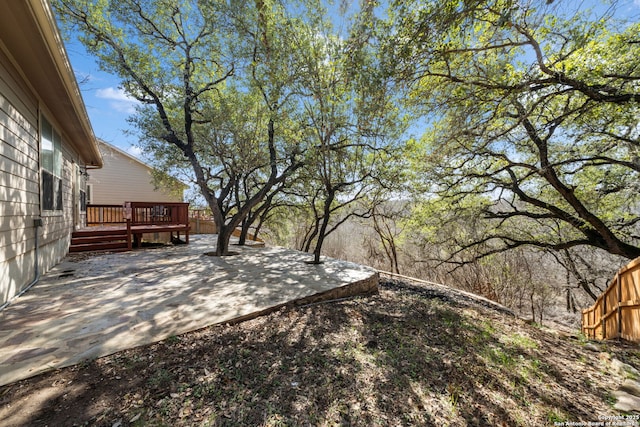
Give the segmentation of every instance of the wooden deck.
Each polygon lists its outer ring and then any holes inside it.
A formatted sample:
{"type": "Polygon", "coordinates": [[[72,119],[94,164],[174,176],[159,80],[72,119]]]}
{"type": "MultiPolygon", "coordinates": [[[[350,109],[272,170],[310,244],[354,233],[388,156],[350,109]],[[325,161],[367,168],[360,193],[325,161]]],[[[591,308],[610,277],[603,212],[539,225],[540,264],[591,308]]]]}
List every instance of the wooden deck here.
{"type": "Polygon", "coordinates": [[[105,250],[116,251],[131,250],[135,247],[141,247],[143,234],[169,232],[172,238],[181,239],[181,233],[184,233],[185,243],[189,243],[189,230],[188,203],[171,203],[127,202],[122,205],[87,205],[87,227],[74,231],[69,252],[79,252],[105,250]]]}

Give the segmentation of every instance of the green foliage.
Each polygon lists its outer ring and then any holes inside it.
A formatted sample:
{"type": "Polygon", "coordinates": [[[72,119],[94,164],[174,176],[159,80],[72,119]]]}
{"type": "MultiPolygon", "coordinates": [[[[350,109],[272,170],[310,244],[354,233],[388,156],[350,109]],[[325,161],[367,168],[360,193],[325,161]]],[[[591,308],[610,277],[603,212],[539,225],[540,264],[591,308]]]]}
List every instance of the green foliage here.
{"type": "Polygon", "coordinates": [[[179,200],[182,198],[184,190],[188,187],[186,185],[174,177],[170,175],[165,171],[154,168],[151,172],[152,177],[152,181],[156,190],[160,189],[174,198],[179,200]]]}
{"type": "Polygon", "coordinates": [[[360,200],[389,180],[389,164],[398,158],[397,139],[406,123],[393,100],[389,76],[380,71],[380,57],[372,39],[373,5],[368,5],[344,18],[346,28],[335,29],[328,9],[315,0],[300,2],[294,6],[266,0],[253,2],[150,0],[57,0],[55,4],[64,29],[79,30],[80,38],[104,70],[120,76],[124,90],[143,104],[130,121],[138,129],[142,147],[154,159],[158,168],[173,175],[187,176],[197,185],[210,208],[219,232],[218,251],[225,252],[230,232],[241,223],[244,231],[253,222],[265,220],[274,202],[278,204],[275,194],[299,181],[289,193],[296,203],[305,199],[317,210],[316,202],[322,205],[322,226],[316,230],[318,253],[332,212],[347,204],[344,199],[360,200]]]}
{"type": "Polygon", "coordinates": [[[305,127],[299,136],[305,141],[305,168],[301,169],[288,191],[289,205],[296,206],[298,214],[296,221],[304,221],[306,229],[299,248],[312,251],[318,263],[324,239],[351,216],[368,216],[375,205],[402,182],[398,166],[402,160],[402,145],[399,137],[406,127],[406,121],[394,102],[396,94],[388,76],[380,72],[380,58],[376,49],[367,39],[371,29],[367,20],[357,15],[351,19],[354,23],[346,29],[347,38],[337,34],[328,15],[318,14],[313,26],[298,26],[296,40],[304,47],[300,65],[305,71],[296,83],[299,92],[303,93],[297,117],[305,127]]]}
{"type": "Polygon", "coordinates": [[[442,260],[465,261],[522,246],[536,246],[554,251],[587,245],[631,259],[640,255],[640,244],[636,229],[638,223],[640,155],[638,136],[640,46],[636,41],[639,25],[615,22],[609,15],[596,19],[591,11],[572,11],[553,4],[535,6],[507,1],[431,2],[411,2],[393,3],[387,49],[397,52],[388,63],[396,73],[414,82],[407,103],[422,113],[430,126],[420,142],[423,151],[411,163],[424,172],[416,175],[418,189],[428,194],[419,196],[412,225],[431,240],[448,233],[435,234],[445,228],[451,236],[450,250],[442,254],[442,260]],[[454,225],[465,222],[474,225],[461,230],[454,225]]]}
{"type": "Polygon", "coordinates": [[[587,246],[625,258],[640,256],[638,225],[640,150],[638,140],[640,44],[636,42],[640,24],[614,21],[615,3],[603,17],[565,2],[525,3],[510,0],[416,1],[392,2],[384,18],[375,2],[336,5],[307,0],[285,5],[271,0],[248,2],[153,0],[55,0],[63,29],[79,29],[82,41],[104,69],[120,76],[124,90],[143,104],[131,120],[139,131],[142,146],[162,171],[197,184],[221,232],[218,250],[224,251],[231,229],[266,226],[281,242],[299,235],[297,247],[313,252],[318,262],[324,238],[352,217],[375,217],[374,228],[393,270],[398,270],[398,252],[419,251],[410,258],[430,267],[437,261],[469,266],[472,278],[456,276],[461,286],[521,302],[528,291],[532,306],[543,306],[551,291],[546,283],[529,271],[541,251],[556,251],[585,290],[590,286],[572,262],[578,247],[587,246]],[[509,283],[524,289],[518,295],[506,292],[509,283]],[[393,199],[410,199],[392,213],[393,199]],[[541,249],[525,253],[520,249],[533,246],[541,249]],[[509,258],[501,253],[516,249],[509,258]],[[408,137],[422,131],[421,138],[408,137]]]}
{"type": "Polygon", "coordinates": [[[171,384],[174,379],[173,375],[166,369],[160,367],[154,374],[148,378],[148,383],[150,387],[157,389],[165,389],[171,384]]]}
{"type": "Polygon", "coordinates": [[[557,423],[562,424],[566,422],[568,418],[562,414],[562,413],[557,410],[549,410],[547,413],[547,422],[551,424],[555,424],[557,423]]]}
{"type": "MultiPolygon", "coordinates": [[[[284,6],[274,2],[241,3],[159,0],[92,1],[76,0],[58,0],[56,4],[64,29],[79,29],[80,39],[96,58],[103,69],[119,76],[124,90],[143,104],[131,121],[138,129],[143,148],[155,158],[157,167],[172,174],[185,172],[198,187],[211,210],[219,232],[217,252],[226,253],[231,231],[254,212],[260,209],[302,163],[303,140],[300,136],[300,122],[294,119],[299,101],[295,85],[301,73],[300,60],[302,45],[298,44],[294,27],[300,20],[289,17],[284,6]]],[[[310,2],[307,16],[314,17],[315,6],[310,2]]]]}

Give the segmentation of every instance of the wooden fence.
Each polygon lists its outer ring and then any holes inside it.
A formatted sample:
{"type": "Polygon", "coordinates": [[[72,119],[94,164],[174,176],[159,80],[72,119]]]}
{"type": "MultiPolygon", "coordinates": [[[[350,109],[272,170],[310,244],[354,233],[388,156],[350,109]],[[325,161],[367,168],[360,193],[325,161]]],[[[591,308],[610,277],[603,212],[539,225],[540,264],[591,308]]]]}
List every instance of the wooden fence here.
{"type": "Polygon", "coordinates": [[[620,338],[631,341],[640,341],[640,258],[636,258],[626,266],[619,270],[604,293],[597,299],[594,305],[582,311],[582,331],[585,336],[594,339],[605,339],[620,338]]]}
{"type": "MultiPolygon", "coordinates": [[[[189,219],[192,234],[217,234],[217,228],[214,221],[210,219],[200,219],[199,217],[191,215],[189,219]]],[[[263,240],[248,232],[247,239],[259,243],[265,243],[263,240]]],[[[239,228],[233,231],[232,235],[235,237],[240,237],[241,231],[239,228]]]]}
{"type": "Polygon", "coordinates": [[[207,219],[203,219],[196,217],[190,217],[189,221],[193,234],[217,234],[217,228],[213,220],[207,219]]]}

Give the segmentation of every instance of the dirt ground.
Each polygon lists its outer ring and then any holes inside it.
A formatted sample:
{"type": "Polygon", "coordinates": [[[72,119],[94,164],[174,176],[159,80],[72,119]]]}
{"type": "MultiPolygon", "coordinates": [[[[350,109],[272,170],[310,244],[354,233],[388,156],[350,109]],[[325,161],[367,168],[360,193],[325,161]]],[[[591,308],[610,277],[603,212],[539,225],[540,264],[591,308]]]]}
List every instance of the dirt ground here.
{"type": "Polygon", "coordinates": [[[342,425],[365,426],[427,425],[476,426],[542,426],[565,422],[597,422],[605,416],[619,415],[612,392],[625,377],[610,368],[614,357],[640,369],[640,349],[633,345],[614,343],[590,345],[577,334],[554,331],[528,324],[504,311],[455,293],[387,280],[377,295],[290,309],[235,325],[218,325],[31,378],[0,388],[0,424],[4,426],[227,426],[342,425]]]}

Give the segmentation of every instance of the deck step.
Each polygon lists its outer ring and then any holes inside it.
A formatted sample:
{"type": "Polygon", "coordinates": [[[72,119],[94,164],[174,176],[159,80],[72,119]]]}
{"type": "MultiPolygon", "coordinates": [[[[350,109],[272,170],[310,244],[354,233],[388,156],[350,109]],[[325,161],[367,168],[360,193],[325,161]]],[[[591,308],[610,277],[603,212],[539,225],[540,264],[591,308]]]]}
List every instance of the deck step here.
{"type": "Polygon", "coordinates": [[[99,229],[89,229],[74,231],[72,234],[71,244],[69,250],[70,253],[84,252],[128,250],[127,237],[126,230],[118,229],[99,229]]]}
{"type": "MultiPolygon", "coordinates": [[[[128,235],[126,227],[91,227],[77,230],[72,233],[71,244],[68,252],[78,252],[116,250],[131,250],[127,241],[128,235]]],[[[185,232],[187,244],[190,227],[186,224],[139,224],[130,227],[131,245],[139,246],[141,242],[143,234],[147,233],[174,232],[185,232]]]]}
{"type": "Polygon", "coordinates": [[[69,252],[81,252],[96,251],[113,250],[122,249],[127,250],[127,245],[126,241],[124,242],[118,241],[116,242],[106,242],[86,244],[78,244],[70,246],[69,252]]]}
{"type": "Polygon", "coordinates": [[[72,246],[85,244],[89,244],[105,242],[120,241],[126,241],[127,237],[126,233],[121,235],[98,236],[82,237],[72,237],[71,242],[72,246]]]}
{"type": "Polygon", "coordinates": [[[126,234],[126,230],[120,229],[96,229],[94,230],[90,229],[86,229],[74,231],[73,230],[72,237],[81,237],[102,236],[106,236],[119,235],[126,234]]]}

